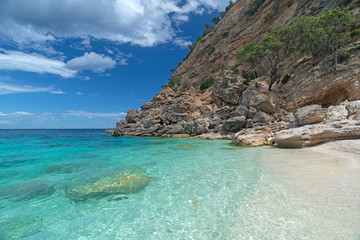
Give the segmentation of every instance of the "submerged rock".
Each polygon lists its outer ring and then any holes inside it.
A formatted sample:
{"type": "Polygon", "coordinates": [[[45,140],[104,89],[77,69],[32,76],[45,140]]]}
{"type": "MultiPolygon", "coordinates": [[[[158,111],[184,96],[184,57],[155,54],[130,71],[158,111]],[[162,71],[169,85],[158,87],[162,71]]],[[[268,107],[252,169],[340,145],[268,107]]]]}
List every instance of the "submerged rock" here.
{"type": "Polygon", "coordinates": [[[53,185],[48,184],[48,183],[36,180],[30,180],[30,181],[18,183],[16,184],[4,186],[0,188],[0,196],[17,201],[26,201],[35,198],[40,198],[48,196],[54,193],[55,189],[53,185]]]}
{"type": "Polygon", "coordinates": [[[93,198],[101,198],[106,197],[113,194],[131,194],[136,193],[142,190],[147,186],[151,179],[146,173],[143,169],[135,167],[131,167],[122,170],[110,176],[106,176],[97,180],[93,183],[74,187],[69,189],[67,192],[70,198],[74,200],[85,200],[93,198]]]}

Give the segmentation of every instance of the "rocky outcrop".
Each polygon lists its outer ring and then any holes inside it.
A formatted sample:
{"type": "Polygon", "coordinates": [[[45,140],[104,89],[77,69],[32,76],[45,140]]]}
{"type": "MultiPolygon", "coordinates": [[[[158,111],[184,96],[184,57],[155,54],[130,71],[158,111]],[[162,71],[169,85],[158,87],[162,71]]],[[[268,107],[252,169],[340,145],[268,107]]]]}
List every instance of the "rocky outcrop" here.
{"type": "MultiPolygon", "coordinates": [[[[345,48],[351,52],[351,60],[339,65],[337,72],[324,73],[315,58],[311,59],[303,54],[289,56],[283,63],[281,67],[283,73],[292,77],[285,83],[280,80],[273,87],[273,93],[267,90],[267,76],[259,76],[237,59],[236,55],[247,43],[260,39],[270,26],[290,25],[296,17],[314,14],[325,11],[340,5],[346,5],[354,1],[338,0],[327,1],[323,0],[288,0],[280,1],[276,0],[264,1],[253,16],[245,15],[251,0],[237,1],[234,5],[210,33],[203,35],[181,64],[172,72],[181,80],[181,84],[175,88],[165,88],[149,102],[141,106],[141,113],[137,110],[130,110],[125,120],[119,121],[112,133],[113,136],[133,135],[138,136],[209,136],[216,137],[236,135],[239,143],[253,145],[251,138],[257,139],[259,144],[284,126],[280,122],[294,120],[298,126],[317,123],[325,121],[330,122],[351,118],[356,119],[355,115],[360,109],[360,101],[354,102],[360,98],[360,57],[357,53],[360,41],[357,35],[345,48]],[[202,82],[209,78],[214,78],[214,85],[205,90],[199,88],[202,82]],[[244,78],[248,79],[249,73],[254,80],[244,82],[244,78]],[[271,129],[269,132],[257,129],[260,125],[265,129],[271,129]]],[[[359,15],[359,11],[355,7],[355,13],[359,15]]],[[[290,122],[288,126],[295,127],[290,122]]]]}
{"type": "Polygon", "coordinates": [[[345,120],[339,122],[325,123],[310,125],[278,132],[272,141],[275,146],[282,148],[300,148],[312,146],[321,143],[335,140],[354,139],[360,139],[360,122],[358,121],[345,120]]]}

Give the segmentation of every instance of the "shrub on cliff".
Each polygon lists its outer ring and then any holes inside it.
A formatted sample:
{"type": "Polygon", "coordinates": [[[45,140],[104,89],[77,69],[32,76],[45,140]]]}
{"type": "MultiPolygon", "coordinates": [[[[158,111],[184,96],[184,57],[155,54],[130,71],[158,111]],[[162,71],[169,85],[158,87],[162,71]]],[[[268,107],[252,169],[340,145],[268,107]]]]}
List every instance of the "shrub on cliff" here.
{"type": "Polygon", "coordinates": [[[215,79],[213,78],[206,78],[208,79],[204,79],[201,83],[200,86],[200,90],[203,91],[204,91],[209,88],[212,87],[215,82],[215,79]]]}
{"type": "Polygon", "coordinates": [[[270,92],[272,87],[277,80],[281,74],[280,64],[287,56],[291,52],[293,48],[294,42],[294,36],[293,29],[294,28],[290,27],[283,26],[272,29],[271,28],[262,40],[258,42],[251,42],[248,44],[237,54],[238,58],[250,65],[252,67],[257,69],[261,72],[266,75],[270,78],[270,82],[268,88],[270,92]]]}
{"type": "Polygon", "coordinates": [[[160,87],[164,88],[169,87],[174,90],[176,91],[177,89],[181,84],[181,78],[178,76],[173,75],[172,77],[168,79],[168,84],[165,84],[160,87]]]}
{"type": "Polygon", "coordinates": [[[328,73],[329,67],[336,71],[338,60],[338,51],[341,46],[342,45],[351,39],[350,33],[346,29],[355,21],[354,14],[349,8],[342,9],[338,7],[334,9],[314,16],[302,17],[298,18],[293,26],[295,30],[296,39],[299,49],[311,54],[320,59],[326,72],[328,73]],[[327,57],[331,54],[332,58],[331,65],[329,66],[327,62],[327,57]]]}

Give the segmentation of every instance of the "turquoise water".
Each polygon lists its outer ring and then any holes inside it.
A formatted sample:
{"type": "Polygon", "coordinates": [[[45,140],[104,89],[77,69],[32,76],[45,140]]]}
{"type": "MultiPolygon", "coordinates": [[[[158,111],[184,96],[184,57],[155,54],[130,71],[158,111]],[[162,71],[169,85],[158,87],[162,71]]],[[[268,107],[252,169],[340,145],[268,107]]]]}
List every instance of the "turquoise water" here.
{"type": "MultiPolygon", "coordinates": [[[[314,206],[314,201],[302,198],[288,186],[282,183],[263,160],[271,155],[276,156],[278,150],[267,148],[242,148],[230,146],[228,141],[214,141],[183,139],[137,138],[128,137],[114,138],[100,130],[0,130],[0,239],[258,239],[343,239],[332,237],[343,236],[353,236],[359,226],[354,218],[339,225],[336,219],[338,215],[327,215],[327,209],[320,206],[314,206]],[[313,224],[321,221],[327,227],[321,230],[313,224]]],[[[292,152],[283,152],[284,158],[297,155],[292,152]]]]}

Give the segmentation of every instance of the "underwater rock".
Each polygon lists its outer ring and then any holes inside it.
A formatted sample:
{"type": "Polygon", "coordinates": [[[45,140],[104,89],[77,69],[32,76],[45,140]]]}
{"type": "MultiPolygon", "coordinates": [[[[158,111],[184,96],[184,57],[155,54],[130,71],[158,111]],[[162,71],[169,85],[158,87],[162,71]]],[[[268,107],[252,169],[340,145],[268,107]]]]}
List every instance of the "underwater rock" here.
{"type": "Polygon", "coordinates": [[[177,145],[172,147],[168,147],[175,150],[192,150],[196,148],[197,147],[192,144],[180,144],[182,145],[177,145]]]}
{"type": "Polygon", "coordinates": [[[89,199],[94,198],[101,198],[106,197],[113,194],[131,194],[136,193],[142,190],[147,186],[151,179],[146,173],[143,169],[135,167],[131,167],[122,170],[119,172],[101,178],[94,182],[90,184],[82,185],[71,188],[67,191],[68,195],[72,200],[76,200],[80,201],[89,199]]]}
{"type": "Polygon", "coordinates": [[[57,164],[46,166],[44,167],[44,171],[47,173],[61,173],[59,174],[68,173],[72,173],[77,171],[82,167],[84,166],[84,163],[74,162],[76,163],[71,163],[57,164]]]}
{"type": "Polygon", "coordinates": [[[0,196],[11,199],[15,201],[24,201],[29,200],[35,198],[39,198],[47,196],[52,194],[56,191],[55,190],[54,186],[41,181],[36,180],[33,180],[25,182],[9,185],[0,188],[0,196]]]}

